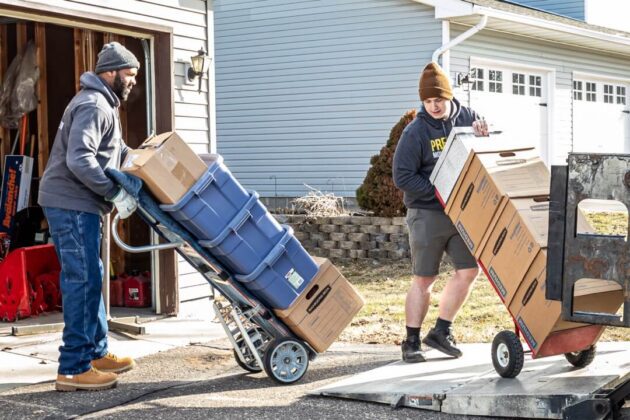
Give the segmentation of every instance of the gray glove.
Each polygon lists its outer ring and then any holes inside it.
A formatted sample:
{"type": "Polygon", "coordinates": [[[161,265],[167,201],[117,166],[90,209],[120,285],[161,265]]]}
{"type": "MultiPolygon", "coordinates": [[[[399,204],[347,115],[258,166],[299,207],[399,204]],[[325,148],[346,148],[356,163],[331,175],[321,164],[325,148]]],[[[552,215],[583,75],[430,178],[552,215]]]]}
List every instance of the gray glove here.
{"type": "Polygon", "coordinates": [[[121,219],[125,219],[129,217],[137,208],[138,204],[136,199],[128,193],[124,188],[120,188],[117,194],[111,200],[115,206],[121,219]]]}

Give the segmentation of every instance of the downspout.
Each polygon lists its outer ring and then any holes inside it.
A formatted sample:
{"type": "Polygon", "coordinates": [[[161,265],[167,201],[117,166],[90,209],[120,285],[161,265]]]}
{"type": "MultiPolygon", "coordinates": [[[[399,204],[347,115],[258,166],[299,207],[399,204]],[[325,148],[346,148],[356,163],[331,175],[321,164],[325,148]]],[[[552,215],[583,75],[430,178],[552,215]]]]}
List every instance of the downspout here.
{"type": "Polygon", "coordinates": [[[437,63],[440,56],[453,47],[458,44],[475,34],[481,30],[487,25],[488,15],[482,15],[479,23],[472,27],[468,30],[440,47],[433,53],[432,57],[432,61],[437,63]]]}

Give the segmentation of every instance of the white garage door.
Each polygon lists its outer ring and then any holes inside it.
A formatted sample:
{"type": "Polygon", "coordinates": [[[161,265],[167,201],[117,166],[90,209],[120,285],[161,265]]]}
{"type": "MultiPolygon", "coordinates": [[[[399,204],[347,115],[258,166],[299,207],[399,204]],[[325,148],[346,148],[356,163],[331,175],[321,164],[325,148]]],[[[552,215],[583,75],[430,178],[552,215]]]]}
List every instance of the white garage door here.
{"type": "Polygon", "coordinates": [[[508,134],[511,138],[524,141],[536,147],[544,161],[548,161],[547,119],[548,117],[546,75],[542,72],[527,71],[501,66],[477,66],[472,69],[472,83],[470,87],[470,103],[472,108],[479,113],[496,129],[508,134]]]}
{"type": "Polygon", "coordinates": [[[605,153],[630,153],[630,112],[628,96],[630,90],[627,83],[607,80],[601,80],[582,78],[575,76],[573,83],[573,152],[605,153]]]}

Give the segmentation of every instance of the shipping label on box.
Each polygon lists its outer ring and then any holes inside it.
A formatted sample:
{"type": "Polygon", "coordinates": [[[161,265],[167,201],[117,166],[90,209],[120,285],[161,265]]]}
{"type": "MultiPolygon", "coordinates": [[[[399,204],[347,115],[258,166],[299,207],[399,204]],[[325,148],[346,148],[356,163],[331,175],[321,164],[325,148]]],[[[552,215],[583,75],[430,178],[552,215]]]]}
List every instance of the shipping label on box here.
{"type": "Polygon", "coordinates": [[[0,232],[11,234],[14,226],[14,217],[17,212],[27,207],[29,203],[33,164],[34,160],[30,157],[21,155],[6,155],[4,163],[4,170],[2,184],[2,192],[0,196],[0,232]]]}
{"type": "Polygon", "coordinates": [[[480,262],[487,275],[494,285],[503,301],[509,303],[541,247],[547,246],[547,232],[540,220],[548,216],[548,203],[540,203],[530,198],[525,199],[505,199],[492,222],[492,229],[485,235],[478,253],[480,262]],[[537,223],[531,222],[531,218],[535,219],[537,223]],[[536,225],[536,231],[531,227],[536,225]]]}
{"type": "Polygon", "coordinates": [[[120,170],[141,178],[150,190],[162,204],[176,204],[204,173],[208,167],[194,152],[186,142],[175,132],[166,132],[148,139],[137,149],[130,150],[120,170]]]}
{"type": "Polygon", "coordinates": [[[294,333],[306,341],[318,352],[323,352],[332,344],[359,311],[365,302],[355,289],[329,260],[320,258],[314,258],[320,267],[318,272],[309,285],[288,309],[274,311],[277,316],[285,322],[294,333]]]}
{"type": "Polygon", "coordinates": [[[455,127],[451,131],[444,148],[429,178],[443,204],[446,205],[457,188],[458,181],[465,172],[473,157],[473,153],[486,153],[504,151],[533,150],[533,146],[512,141],[500,134],[494,134],[487,137],[479,137],[475,136],[471,127],[455,127]]]}

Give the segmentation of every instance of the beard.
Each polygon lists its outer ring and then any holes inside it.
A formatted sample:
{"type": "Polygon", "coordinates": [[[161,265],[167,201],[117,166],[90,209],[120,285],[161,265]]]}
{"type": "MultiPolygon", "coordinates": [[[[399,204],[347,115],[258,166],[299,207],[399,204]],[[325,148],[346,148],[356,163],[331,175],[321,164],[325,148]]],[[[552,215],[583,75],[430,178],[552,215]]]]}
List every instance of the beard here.
{"type": "Polygon", "coordinates": [[[122,101],[126,101],[131,91],[131,86],[125,84],[119,74],[117,73],[114,80],[112,89],[118,98],[122,101]]]}

